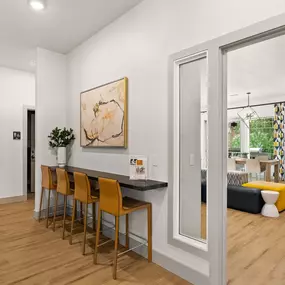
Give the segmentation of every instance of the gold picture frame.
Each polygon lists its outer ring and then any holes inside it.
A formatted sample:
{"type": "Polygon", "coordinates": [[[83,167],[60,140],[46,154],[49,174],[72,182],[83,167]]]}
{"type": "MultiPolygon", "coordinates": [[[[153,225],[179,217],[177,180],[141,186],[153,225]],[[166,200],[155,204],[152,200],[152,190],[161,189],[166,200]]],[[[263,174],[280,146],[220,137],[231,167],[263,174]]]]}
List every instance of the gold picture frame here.
{"type": "Polygon", "coordinates": [[[84,91],[80,94],[80,143],[81,147],[100,147],[123,148],[127,148],[127,136],[128,128],[127,130],[128,116],[127,104],[128,96],[128,78],[125,77],[118,80],[110,82],[88,90],[84,91]]]}

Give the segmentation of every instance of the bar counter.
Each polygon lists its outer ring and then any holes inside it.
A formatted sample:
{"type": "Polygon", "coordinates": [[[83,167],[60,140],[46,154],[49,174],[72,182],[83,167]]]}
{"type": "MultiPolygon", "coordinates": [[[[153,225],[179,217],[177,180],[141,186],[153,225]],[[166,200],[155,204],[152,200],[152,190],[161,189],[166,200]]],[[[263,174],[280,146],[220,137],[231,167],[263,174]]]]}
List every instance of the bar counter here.
{"type": "MultiPolygon", "coordinates": [[[[66,166],[65,169],[69,175],[73,175],[74,172],[78,172],[85,173],[88,177],[91,180],[95,180],[97,181],[99,177],[113,179],[118,181],[121,187],[122,187],[139,191],[146,191],[158,189],[162,188],[166,188],[169,184],[166,182],[151,180],[132,180],[127,176],[113,173],[103,172],[95,170],[81,168],[70,166],[66,166]]],[[[55,172],[56,166],[54,166],[50,168],[55,172]]]]}

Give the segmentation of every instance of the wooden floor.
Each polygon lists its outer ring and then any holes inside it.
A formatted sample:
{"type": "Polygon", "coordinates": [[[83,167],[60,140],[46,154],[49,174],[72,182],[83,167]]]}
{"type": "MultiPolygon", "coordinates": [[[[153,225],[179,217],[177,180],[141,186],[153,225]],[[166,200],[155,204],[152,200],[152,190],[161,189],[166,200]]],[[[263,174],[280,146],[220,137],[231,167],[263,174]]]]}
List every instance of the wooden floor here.
{"type": "MultiPolygon", "coordinates": [[[[63,241],[60,237],[61,232],[60,223],[55,233],[50,229],[46,229],[43,223],[39,224],[32,217],[33,207],[33,201],[0,206],[0,284],[44,285],[49,284],[112,285],[119,284],[123,285],[136,284],[142,285],[146,284],[165,285],[189,285],[189,283],[154,264],[150,264],[144,259],[133,253],[119,259],[118,280],[112,280],[111,267],[108,265],[93,265],[92,260],[91,247],[87,247],[87,256],[81,256],[81,248],[80,237],[75,238],[75,244],[70,246],[67,240],[63,241]]],[[[228,209],[228,285],[245,285],[249,284],[258,285],[285,285],[285,212],[277,219],[266,218],[260,215],[254,215],[234,210],[228,209]]],[[[103,263],[109,260],[112,256],[111,248],[106,247],[100,255],[99,263],[103,263]]]]}
{"type": "Polygon", "coordinates": [[[0,284],[42,285],[49,284],[112,285],[118,284],[125,285],[135,284],[142,285],[146,284],[165,285],[189,285],[189,283],[158,266],[154,264],[150,264],[144,259],[133,253],[124,256],[119,258],[118,269],[118,278],[116,281],[112,279],[111,265],[102,264],[107,261],[112,257],[112,253],[111,248],[105,247],[99,256],[99,261],[101,265],[93,265],[92,258],[92,248],[88,248],[86,257],[81,255],[81,244],[78,236],[74,245],[70,246],[67,240],[60,239],[61,229],[57,228],[55,233],[50,229],[46,229],[43,222],[40,224],[32,218],[34,206],[31,200],[25,203],[20,203],[0,206],[0,284]]]}
{"type": "MultiPolygon", "coordinates": [[[[228,278],[228,285],[245,285],[249,284],[256,285],[285,285],[285,210],[277,219],[264,217],[259,214],[255,215],[231,209],[228,209],[227,236],[228,258],[227,262],[228,278]]],[[[202,203],[201,214],[201,220],[202,238],[206,238],[206,206],[202,203]]]]}
{"type": "Polygon", "coordinates": [[[228,228],[227,232],[228,238],[228,259],[227,263],[228,269],[228,285],[245,285],[249,284],[256,285],[285,285],[285,212],[281,213],[280,217],[276,219],[264,217],[258,214],[256,215],[246,213],[239,211],[228,209],[228,228]]]}

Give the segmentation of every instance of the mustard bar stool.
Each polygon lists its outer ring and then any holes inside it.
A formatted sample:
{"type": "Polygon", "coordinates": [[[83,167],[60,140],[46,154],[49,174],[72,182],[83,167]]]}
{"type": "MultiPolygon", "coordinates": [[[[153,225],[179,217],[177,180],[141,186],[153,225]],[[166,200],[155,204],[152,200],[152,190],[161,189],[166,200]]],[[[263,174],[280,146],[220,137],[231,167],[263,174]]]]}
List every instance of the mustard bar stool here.
{"type": "Polygon", "coordinates": [[[51,170],[48,166],[41,165],[42,177],[42,187],[40,201],[39,220],[40,223],[41,217],[42,208],[44,192],[46,189],[49,193],[48,192],[48,197],[47,214],[46,221],[46,228],[48,228],[49,216],[50,201],[51,191],[56,191],[56,187],[58,187],[53,183],[52,179],[52,175],[51,170]]]}
{"type": "MultiPolygon", "coordinates": [[[[113,267],[113,279],[116,279],[117,275],[117,261],[118,253],[119,231],[119,217],[125,215],[126,217],[126,245],[127,250],[119,254],[119,256],[129,251],[129,222],[128,215],[133,212],[138,210],[147,209],[148,217],[148,259],[149,262],[152,262],[152,204],[144,201],[137,200],[127,197],[122,198],[121,188],[118,181],[110,179],[99,178],[100,202],[98,208],[98,221],[100,221],[102,211],[106,212],[115,216],[115,245],[113,267]]],[[[100,222],[97,223],[96,240],[94,254],[94,264],[97,264],[97,256],[99,244],[100,232],[100,222]]]]}
{"type": "MultiPolygon", "coordinates": [[[[95,207],[96,203],[99,202],[99,194],[98,192],[98,196],[91,196],[91,188],[89,180],[87,175],[83,173],[75,172],[74,173],[74,181],[75,185],[74,198],[73,205],[76,205],[77,201],[81,202],[81,203],[85,204],[84,223],[84,233],[83,246],[82,253],[84,256],[85,252],[86,237],[87,229],[88,205],[92,204],[93,225],[93,229],[94,231],[96,230],[96,226],[95,207]]],[[[74,228],[75,214],[75,208],[77,207],[73,207],[72,221],[71,226],[71,232],[69,242],[71,246],[72,243],[72,233],[74,228]]]]}
{"type": "Polygon", "coordinates": [[[53,231],[55,231],[56,219],[58,200],[58,196],[59,194],[63,195],[64,199],[64,205],[63,216],[62,225],[63,229],[62,234],[62,239],[66,238],[65,237],[65,225],[66,217],[67,201],[67,197],[73,195],[73,193],[70,188],[70,183],[68,175],[65,169],[59,168],[56,169],[57,179],[57,189],[55,203],[54,211],[53,226],[53,231]]]}

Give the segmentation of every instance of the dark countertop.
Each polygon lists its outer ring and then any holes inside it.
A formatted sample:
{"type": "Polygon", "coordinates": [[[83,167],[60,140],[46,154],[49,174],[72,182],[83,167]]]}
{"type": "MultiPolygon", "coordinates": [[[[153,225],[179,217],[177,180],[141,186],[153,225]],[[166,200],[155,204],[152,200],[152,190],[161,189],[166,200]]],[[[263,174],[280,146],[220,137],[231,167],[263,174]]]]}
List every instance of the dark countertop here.
{"type": "MultiPolygon", "coordinates": [[[[130,180],[128,176],[111,173],[104,172],[93,170],[74,167],[70,166],[66,166],[65,169],[68,173],[69,174],[73,174],[73,172],[81,172],[87,174],[90,180],[91,179],[98,180],[98,177],[107,178],[113,179],[118,181],[121,187],[141,191],[156,190],[154,189],[166,188],[169,184],[166,182],[157,181],[153,180],[130,180]]],[[[54,170],[56,169],[55,165],[54,167],[50,167],[54,170]]]]}

